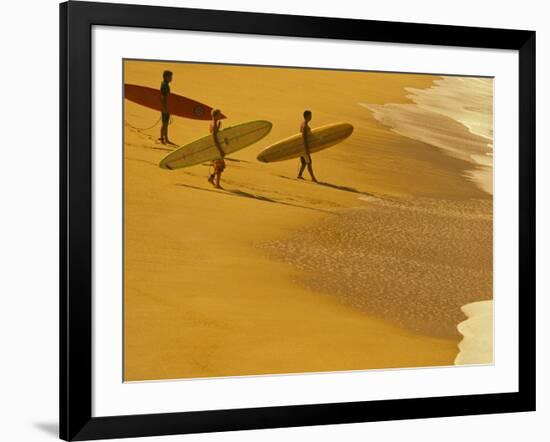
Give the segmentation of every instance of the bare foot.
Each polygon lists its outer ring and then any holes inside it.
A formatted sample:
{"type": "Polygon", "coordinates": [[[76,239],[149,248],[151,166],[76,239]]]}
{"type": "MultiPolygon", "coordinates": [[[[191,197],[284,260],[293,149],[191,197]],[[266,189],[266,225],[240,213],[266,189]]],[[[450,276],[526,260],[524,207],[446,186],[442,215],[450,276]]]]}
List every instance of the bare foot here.
{"type": "Polygon", "coordinates": [[[215,183],[214,182],[214,178],[213,176],[209,176],[208,181],[210,183],[214,186],[212,187],[216,187],[215,183]]]}
{"type": "Polygon", "coordinates": [[[301,180],[305,180],[304,179],[302,176],[298,176],[297,179],[301,180]]]}
{"type": "Polygon", "coordinates": [[[224,190],[222,189],[224,188],[220,185],[215,185],[214,187],[218,189],[224,190]]]}
{"type": "Polygon", "coordinates": [[[171,142],[173,141],[167,140],[166,139],[166,143],[171,145],[175,146],[178,144],[171,142]]]}

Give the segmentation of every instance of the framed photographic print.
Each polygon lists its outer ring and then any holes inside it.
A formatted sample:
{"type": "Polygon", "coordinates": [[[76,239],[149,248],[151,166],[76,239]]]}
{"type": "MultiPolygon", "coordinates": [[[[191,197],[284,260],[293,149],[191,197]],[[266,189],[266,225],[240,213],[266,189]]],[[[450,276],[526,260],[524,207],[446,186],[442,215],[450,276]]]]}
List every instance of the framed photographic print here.
{"type": "Polygon", "coordinates": [[[61,162],[60,435],[65,441],[359,422],[535,410],[535,32],[526,31],[67,1],[60,6],[61,162]]]}

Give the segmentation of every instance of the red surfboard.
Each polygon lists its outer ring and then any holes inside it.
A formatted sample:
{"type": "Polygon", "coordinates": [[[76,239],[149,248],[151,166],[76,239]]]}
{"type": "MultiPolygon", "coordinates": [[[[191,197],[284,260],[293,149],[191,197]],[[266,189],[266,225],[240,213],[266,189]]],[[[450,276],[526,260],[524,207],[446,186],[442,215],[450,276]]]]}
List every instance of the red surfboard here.
{"type": "MultiPolygon", "coordinates": [[[[212,108],[202,103],[196,101],[176,94],[170,93],[168,97],[168,110],[171,115],[200,120],[211,120],[211,114],[212,108]]],[[[161,112],[161,104],[160,89],[156,89],[148,87],[130,84],[125,84],[125,98],[136,103],[156,110],[161,112]]]]}

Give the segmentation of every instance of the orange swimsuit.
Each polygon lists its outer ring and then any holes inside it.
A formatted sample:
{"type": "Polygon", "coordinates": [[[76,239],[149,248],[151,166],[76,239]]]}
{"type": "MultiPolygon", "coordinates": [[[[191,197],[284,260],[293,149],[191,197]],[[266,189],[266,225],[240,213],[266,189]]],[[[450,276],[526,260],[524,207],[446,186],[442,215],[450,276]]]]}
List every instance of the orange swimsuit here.
{"type": "Polygon", "coordinates": [[[214,173],[222,173],[226,166],[224,159],[216,159],[218,160],[214,160],[213,163],[214,173]]]}

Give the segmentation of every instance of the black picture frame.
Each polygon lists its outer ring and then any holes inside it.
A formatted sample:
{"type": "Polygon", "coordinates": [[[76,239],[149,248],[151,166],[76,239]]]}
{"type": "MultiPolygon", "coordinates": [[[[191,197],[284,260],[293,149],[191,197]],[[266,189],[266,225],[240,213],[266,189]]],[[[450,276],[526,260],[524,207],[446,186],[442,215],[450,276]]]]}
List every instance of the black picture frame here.
{"type": "Polygon", "coordinates": [[[160,7],[70,1],[60,5],[60,337],[60,437],[65,440],[83,440],[330,424],[528,411],[535,411],[535,32],[531,31],[406,23],[160,7]],[[519,55],[519,321],[519,392],[506,393],[255,408],[121,416],[92,417],[92,137],[91,30],[94,25],[319,38],[517,50],[519,55]]]}

